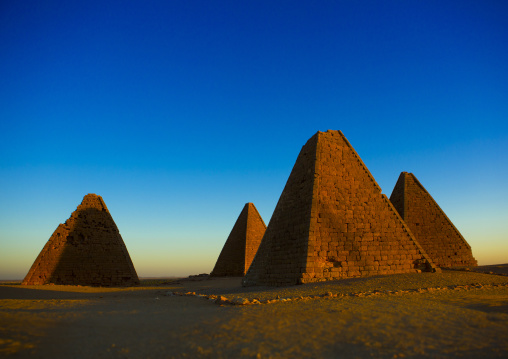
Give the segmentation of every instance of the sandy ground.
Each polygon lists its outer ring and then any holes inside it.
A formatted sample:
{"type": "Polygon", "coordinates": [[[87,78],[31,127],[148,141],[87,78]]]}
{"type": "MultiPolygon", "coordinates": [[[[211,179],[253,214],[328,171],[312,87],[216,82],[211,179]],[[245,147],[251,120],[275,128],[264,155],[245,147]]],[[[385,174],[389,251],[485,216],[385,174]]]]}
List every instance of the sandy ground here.
{"type": "Polygon", "coordinates": [[[425,357],[508,358],[508,276],[497,275],[508,272],[508,265],[486,267],[473,271],[446,271],[434,274],[428,273],[381,276],[280,288],[262,287],[241,288],[241,278],[216,278],[195,281],[185,280],[161,284],[161,280],[145,280],[139,288],[100,288],[69,286],[22,286],[17,283],[1,283],[0,288],[0,357],[15,358],[221,358],[253,357],[258,358],[286,358],[293,357],[316,358],[378,358],[425,357]],[[209,296],[221,296],[233,301],[256,299],[266,304],[242,305],[218,305],[209,296]],[[174,293],[190,293],[182,296],[174,293]]]}

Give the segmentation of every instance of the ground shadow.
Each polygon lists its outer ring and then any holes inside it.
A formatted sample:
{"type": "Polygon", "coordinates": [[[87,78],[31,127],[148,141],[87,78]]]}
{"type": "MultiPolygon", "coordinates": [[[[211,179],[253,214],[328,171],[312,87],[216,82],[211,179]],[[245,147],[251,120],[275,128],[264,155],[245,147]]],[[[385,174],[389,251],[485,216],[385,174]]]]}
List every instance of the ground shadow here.
{"type": "Polygon", "coordinates": [[[60,299],[80,299],[101,296],[109,293],[87,293],[79,292],[59,291],[55,291],[44,289],[35,289],[23,287],[21,286],[17,287],[13,287],[4,285],[0,285],[0,299],[24,299],[37,300],[60,299]]]}

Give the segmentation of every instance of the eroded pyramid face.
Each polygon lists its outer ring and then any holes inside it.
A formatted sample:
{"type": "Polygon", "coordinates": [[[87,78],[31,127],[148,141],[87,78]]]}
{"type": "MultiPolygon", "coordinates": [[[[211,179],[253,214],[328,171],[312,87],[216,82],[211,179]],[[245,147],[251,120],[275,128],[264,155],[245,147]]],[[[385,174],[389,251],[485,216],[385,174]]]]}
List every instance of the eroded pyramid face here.
{"type": "Polygon", "coordinates": [[[390,200],[410,229],[412,233],[435,264],[440,267],[453,267],[476,266],[477,262],[473,257],[471,248],[458,230],[437,203],[419,181],[414,174],[406,172],[402,172],[393,190],[390,200]]]}
{"type": "Polygon", "coordinates": [[[46,244],[22,283],[27,285],[50,284],[109,286],[127,286],[139,284],[139,280],[125,245],[114,221],[101,197],[94,194],[89,194],[84,197],[82,202],[65,223],[60,224],[46,244]]]}
{"type": "Polygon", "coordinates": [[[340,131],[317,132],[302,148],[269,223],[257,254],[243,281],[243,285],[288,285],[369,275],[429,271],[435,270],[435,267],[426,255],[380,188],[354,149],[340,131]]]}

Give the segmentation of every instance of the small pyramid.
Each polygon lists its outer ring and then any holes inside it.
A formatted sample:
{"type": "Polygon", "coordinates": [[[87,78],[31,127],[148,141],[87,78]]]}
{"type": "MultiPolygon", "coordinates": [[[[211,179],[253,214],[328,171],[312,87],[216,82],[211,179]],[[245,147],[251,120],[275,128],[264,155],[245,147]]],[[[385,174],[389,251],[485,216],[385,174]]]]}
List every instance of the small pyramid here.
{"type": "Polygon", "coordinates": [[[56,284],[71,285],[110,286],[129,286],[139,284],[139,280],[125,245],[117,227],[101,196],[94,194],[87,194],[81,203],[65,223],[59,225],[38,256],[22,283],[26,285],[56,284]]]}
{"type": "Polygon", "coordinates": [[[426,252],[430,257],[436,266],[443,267],[453,267],[476,266],[477,262],[473,257],[471,248],[461,234],[432,197],[412,173],[402,172],[390,197],[390,200],[415,237],[426,252]]]}
{"type": "Polygon", "coordinates": [[[255,258],[242,282],[244,286],[257,285],[279,286],[371,275],[428,271],[436,271],[435,267],[413,236],[358,155],[341,131],[317,132],[302,148],[275,209],[255,258]]]}
{"type": "Polygon", "coordinates": [[[210,276],[244,276],[253,261],[266,229],[266,226],[253,203],[246,203],[225,243],[213,270],[210,276]]]}

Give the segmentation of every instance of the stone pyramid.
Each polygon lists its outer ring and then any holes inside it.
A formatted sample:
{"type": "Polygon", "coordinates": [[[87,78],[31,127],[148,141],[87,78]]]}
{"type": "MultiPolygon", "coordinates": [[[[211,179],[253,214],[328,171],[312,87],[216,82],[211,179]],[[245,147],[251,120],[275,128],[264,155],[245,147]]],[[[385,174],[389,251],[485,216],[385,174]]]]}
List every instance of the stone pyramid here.
{"type": "Polygon", "coordinates": [[[435,267],[411,233],[358,155],[341,131],[317,132],[302,148],[275,209],[255,258],[243,280],[243,285],[288,285],[370,275],[428,271],[437,271],[435,267]]]}
{"type": "Polygon", "coordinates": [[[235,224],[222,250],[211,274],[213,276],[244,276],[251,264],[260,244],[266,229],[266,226],[253,203],[246,203],[235,224]]]}
{"type": "Polygon", "coordinates": [[[42,250],[29,271],[22,284],[29,285],[50,284],[105,286],[127,286],[139,284],[139,280],[125,245],[117,227],[101,196],[94,194],[88,194],[66,222],[59,225],[42,250]]]}
{"type": "Polygon", "coordinates": [[[391,195],[390,200],[415,237],[426,252],[430,257],[436,266],[443,267],[477,266],[477,262],[473,257],[471,248],[461,234],[432,197],[412,173],[402,171],[391,195]]]}

